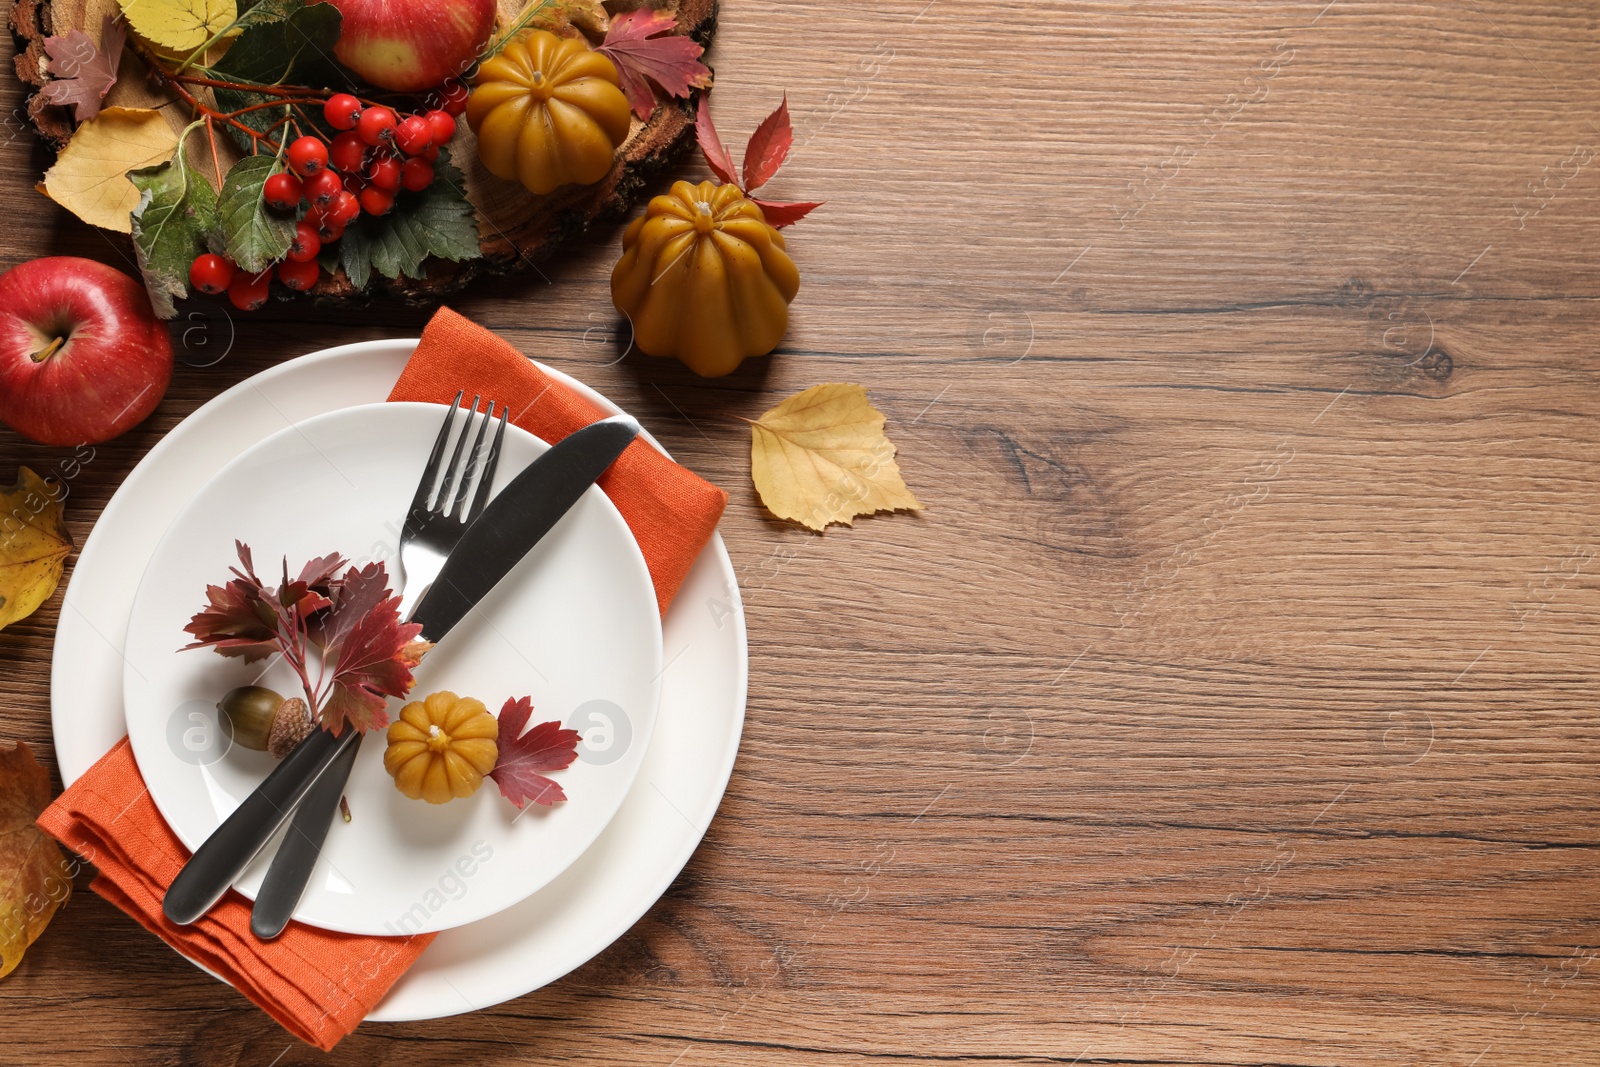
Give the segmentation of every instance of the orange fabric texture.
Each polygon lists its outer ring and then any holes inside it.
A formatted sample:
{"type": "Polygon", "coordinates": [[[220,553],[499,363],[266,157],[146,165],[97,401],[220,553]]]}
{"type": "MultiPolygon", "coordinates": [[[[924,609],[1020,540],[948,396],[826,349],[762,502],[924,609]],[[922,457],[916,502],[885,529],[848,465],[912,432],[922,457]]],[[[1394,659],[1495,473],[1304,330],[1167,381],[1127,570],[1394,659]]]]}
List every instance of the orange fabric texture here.
{"type": "Polygon", "coordinates": [[[189,926],[172,925],[162,914],[161,898],[187,858],[187,851],[167,827],[145,786],[125,737],[39,816],[38,826],[99,869],[91,888],[185,956],[225,978],[298,1038],[327,1051],[357,1026],[436,935],[386,938],[339,934],[293,922],[274,942],[261,942],[249,931],[251,904],[232,889],[204,918],[189,926]]]}
{"type": "MultiPolygon", "coordinates": [[[[170,924],[161,913],[161,898],[187,858],[187,851],[172,833],[150,797],[125,737],[41,815],[37,825],[99,869],[92,888],[185,956],[219,974],[299,1038],[326,1051],[356,1027],[436,935],[387,938],[339,934],[293,923],[274,942],[260,942],[249,932],[250,903],[232,890],[210,913],[189,927],[170,924]]],[[[554,380],[506,342],[446,308],[433,317],[389,400],[449,403],[461,389],[509,406],[518,425],[551,443],[607,414],[569,387],[554,380]]],[[[728,495],[669,459],[643,441],[635,441],[599,482],[630,526],[650,570],[662,614],[717,526],[728,495]]]]}
{"type": "MultiPolygon", "coordinates": [[[[419,345],[389,397],[390,401],[417,401],[449,404],[460,389],[509,406],[516,424],[551,444],[608,414],[572,389],[555,381],[504,340],[447,308],[440,308],[426,328],[419,345]]],[[[729,497],[725,492],[667,458],[643,440],[635,440],[599,482],[629,525],[651,570],[659,605],[663,613],[715,528],[729,497]]]]}

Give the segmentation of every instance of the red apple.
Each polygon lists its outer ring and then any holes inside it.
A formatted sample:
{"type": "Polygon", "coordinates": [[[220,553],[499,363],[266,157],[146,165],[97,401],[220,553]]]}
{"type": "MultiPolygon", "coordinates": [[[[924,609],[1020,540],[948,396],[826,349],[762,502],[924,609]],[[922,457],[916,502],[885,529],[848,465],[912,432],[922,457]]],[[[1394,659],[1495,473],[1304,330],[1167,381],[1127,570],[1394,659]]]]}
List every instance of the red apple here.
{"type": "Polygon", "coordinates": [[[496,0],[328,0],[342,13],[342,27],[334,52],[339,61],[366,80],[379,87],[404,93],[431,89],[464,72],[484,49],[492,32],[496,15],[496,0]]]}
{"type": "Polygon", "coordinates": [[[77,257],[47,257],[24,262],[0,276],[0,420],[24,435],[47,445],[72,445],[105,441],[135,426],[152,412],[166,391],[174,365],[169,330],[154,314],[144,287],[129,276],[101,263],[77,257]]]}

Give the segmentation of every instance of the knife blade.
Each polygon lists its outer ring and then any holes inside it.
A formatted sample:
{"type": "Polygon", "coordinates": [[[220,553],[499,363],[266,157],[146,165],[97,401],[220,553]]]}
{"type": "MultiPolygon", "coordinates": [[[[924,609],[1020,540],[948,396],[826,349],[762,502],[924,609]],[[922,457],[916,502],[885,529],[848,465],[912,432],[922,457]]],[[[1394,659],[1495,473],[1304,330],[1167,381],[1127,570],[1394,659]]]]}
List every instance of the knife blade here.
{"type": "MultiPolygon", "coordinates": [[[[579,429],[550,448],[508,483],[464,534],[410,619],[422,624],[422,638],[436,644],[485,598],[603,474],[641,431],[637,422],[627,416],[615,416],[579,429]]],[[[215,904],[336,762],[352,764],[361,735],[352,729],[339,737],[318,729],[296,747],[245,801],[198,847],[163,896],[163,913],[173,923],[188,924],[198,920],[215,904]]],[[[293,862],[280,879],[271,879],[277,887],[262,916],[292,914],[321,850],[305,848],[313,836],[323,837],[343,789],[344,776],[336,774],[337,788],[330,782],[316,792],[326,806],[308,814],[302,833],[291,834],[293,862]],[[278,893],[295,897],[286,908],[278,893]]]]}

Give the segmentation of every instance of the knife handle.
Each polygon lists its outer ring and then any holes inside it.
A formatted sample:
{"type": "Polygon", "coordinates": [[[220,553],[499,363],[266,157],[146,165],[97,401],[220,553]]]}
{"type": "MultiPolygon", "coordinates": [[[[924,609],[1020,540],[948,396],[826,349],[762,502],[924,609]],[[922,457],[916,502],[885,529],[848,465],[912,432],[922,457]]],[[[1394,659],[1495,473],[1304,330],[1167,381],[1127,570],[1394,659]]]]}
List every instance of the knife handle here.
{"type": "Polygon", "coordinates": [[[319,728],[302,741],[194,852],[167,890],[163,899],[163,913],[168,920],[183,926],[194,922],[208,912],[282,825],[296,805],[343,749],[353,746],[359,735],[353,728],[339,737],[319,728]]]}
{"type": "Polygon", "coordinates": [[[286,835],[273,858],[253,906],[251,916],[251,931],[258,939],[271,940],[281,934],[298,905],[315,867],[359,751],[361,735],[355,733],[356,743],[340,748],[332,763],[305,795],[295,812],[286,835]]]}

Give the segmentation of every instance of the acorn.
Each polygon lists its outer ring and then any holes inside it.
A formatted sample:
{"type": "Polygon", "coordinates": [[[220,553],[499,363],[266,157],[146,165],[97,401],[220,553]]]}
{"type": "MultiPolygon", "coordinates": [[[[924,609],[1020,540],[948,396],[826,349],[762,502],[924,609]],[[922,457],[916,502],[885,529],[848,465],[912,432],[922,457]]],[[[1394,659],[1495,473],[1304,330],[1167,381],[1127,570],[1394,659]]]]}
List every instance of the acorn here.
{"type": "Polygon", "coordinates": [[[312,731],[315,725],[305,700],[297,697],[286,699],[270,689],[258,686],[243,686],[228,692],[217,705],[220,714],[227,718],[231,726],[234,741],[250,749],[268,752],[280,760],[312,731]]]}

